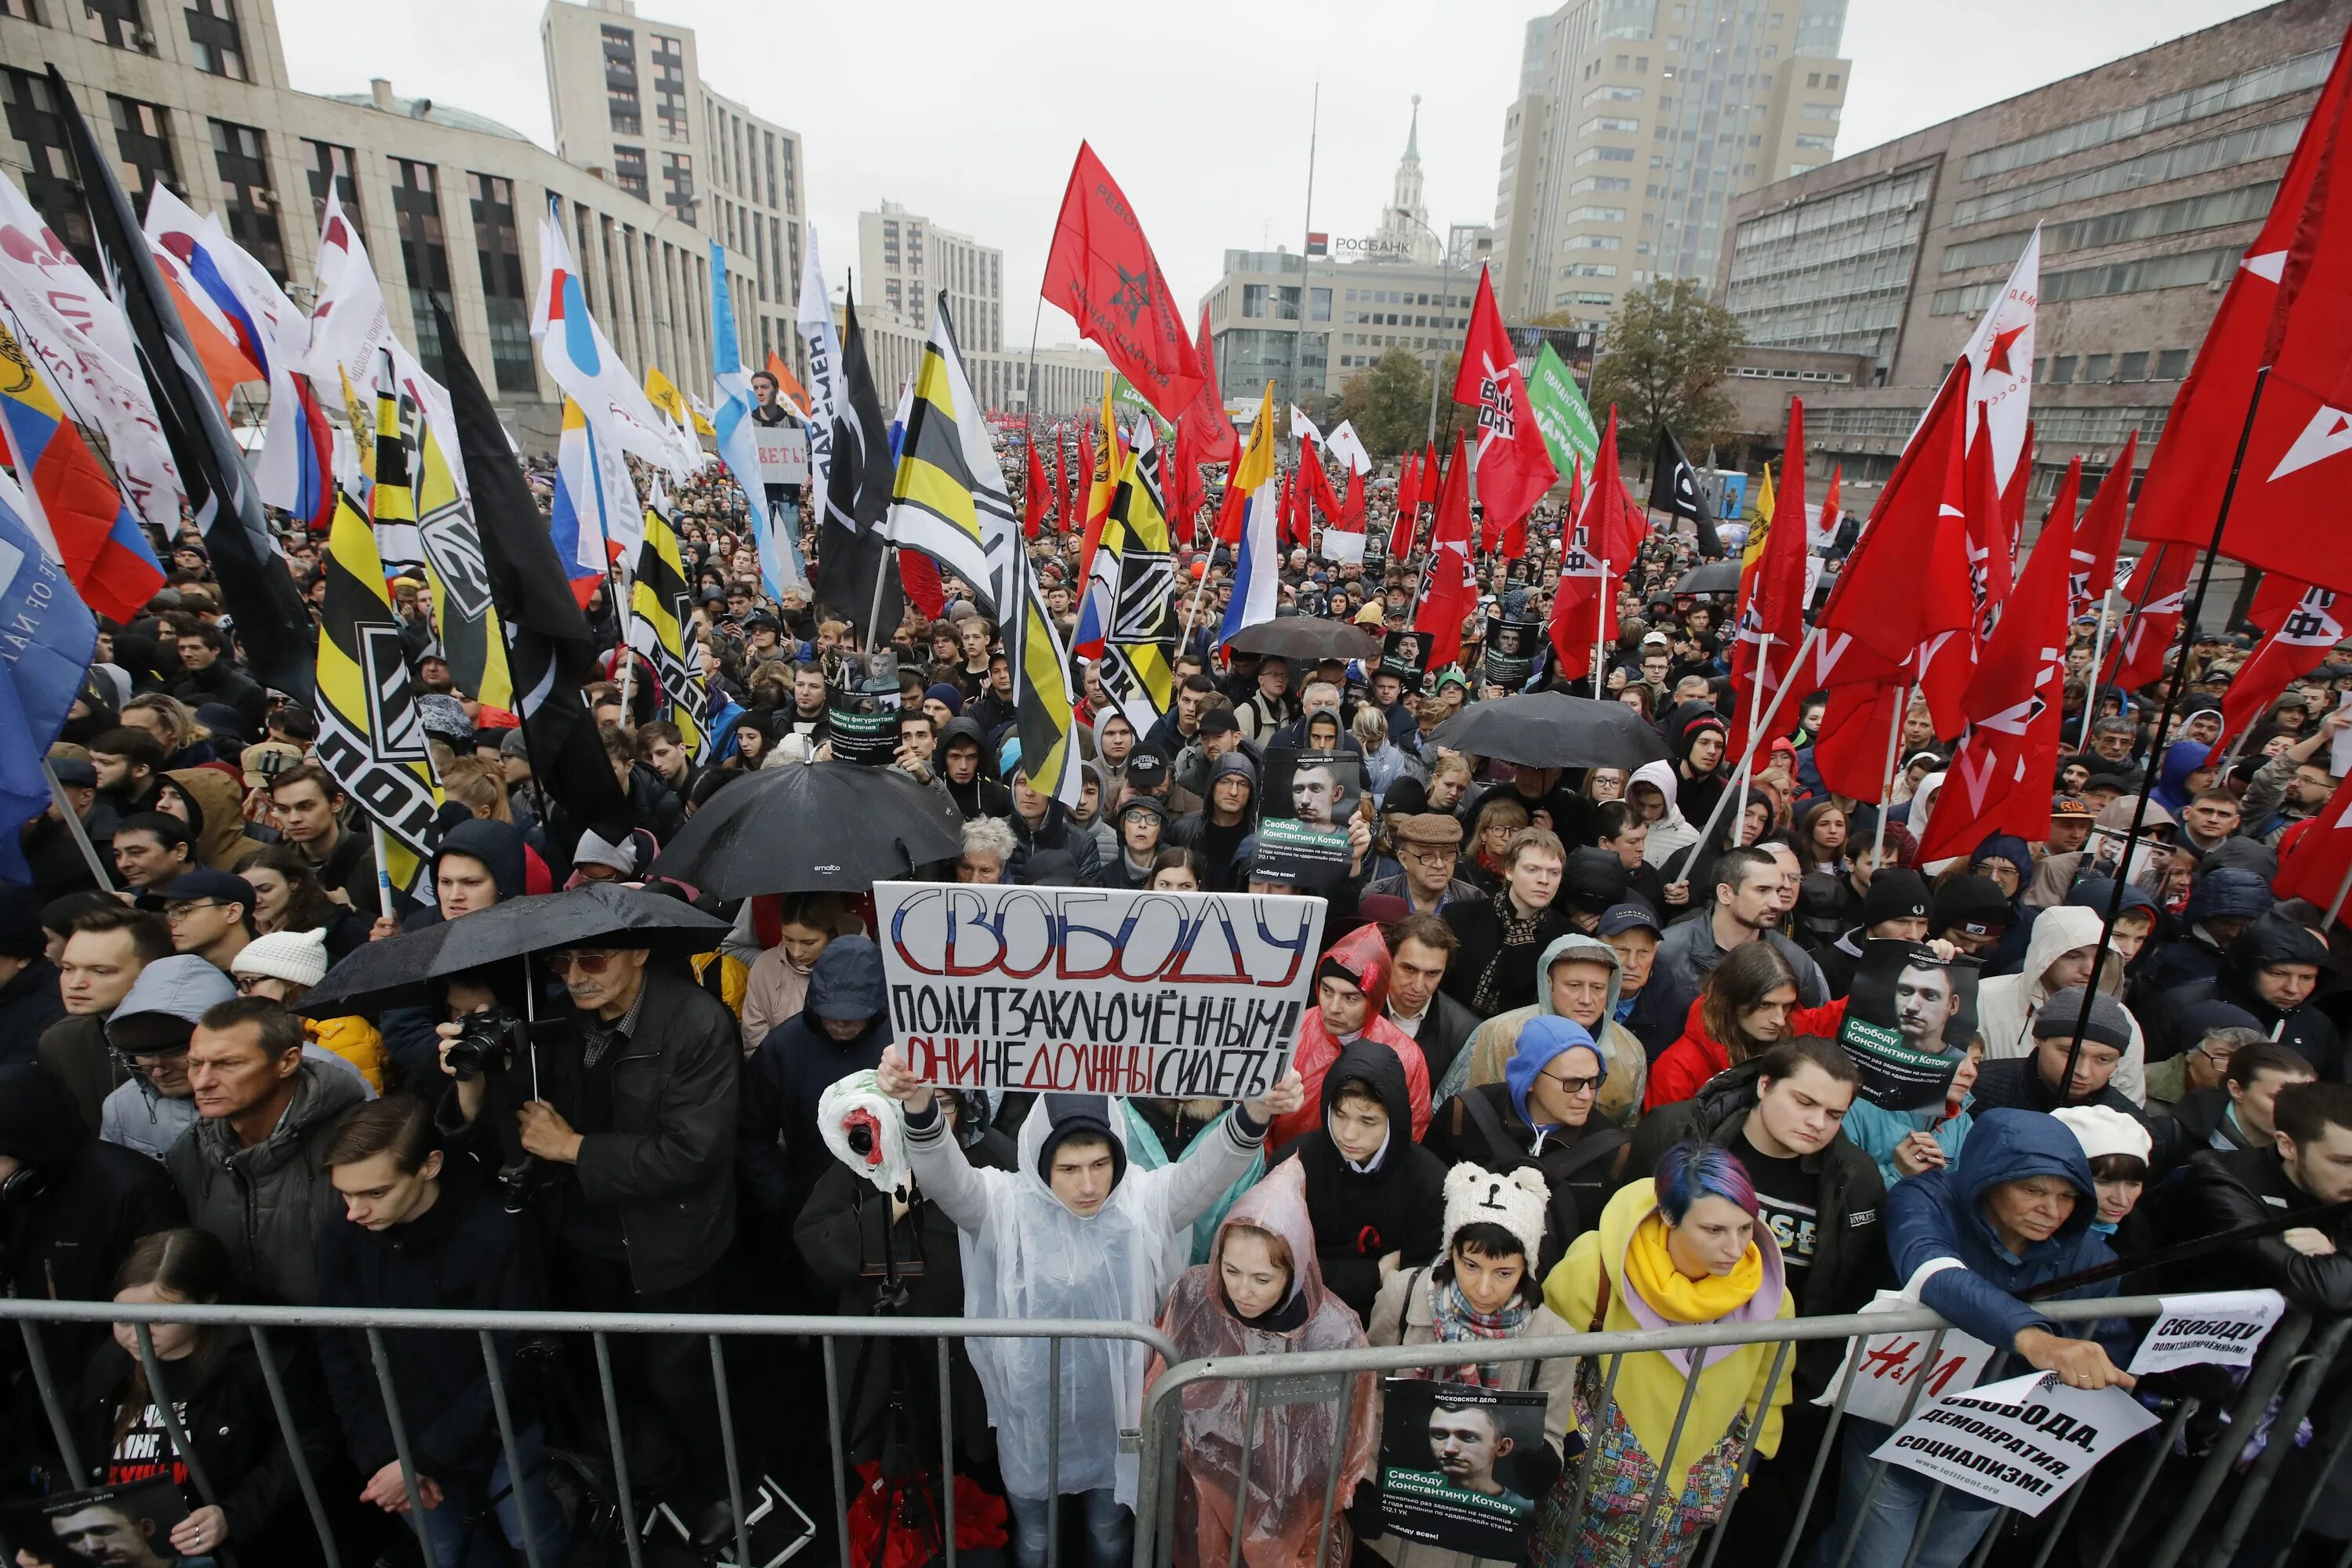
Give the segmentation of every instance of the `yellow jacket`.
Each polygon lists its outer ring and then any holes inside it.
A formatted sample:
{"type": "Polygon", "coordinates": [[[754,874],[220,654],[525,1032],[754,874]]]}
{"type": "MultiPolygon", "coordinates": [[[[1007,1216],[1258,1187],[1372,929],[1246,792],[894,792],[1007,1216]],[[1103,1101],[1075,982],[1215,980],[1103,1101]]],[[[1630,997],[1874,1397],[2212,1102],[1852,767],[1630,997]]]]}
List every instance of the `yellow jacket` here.
{"type": "MultiPolygon", "coordinates": [[[[1544,1282],[1546,1305],[1576,1332],[1584,1332],[1593,1321],[1601,1274],[1606,1269],[1610,1293],[1602,1331],[1620,1332],[1669,1326],[1634,1299],[1625,1282],[1623,1260],[1635,1228],[1657,1207],[1653,1183],[1644,1180],[1622,1188],[1604,1208],[1598,1229],[1579,1237],[1544,1282]]],[[[1666,1469],[1677,1494],[1686,1489],[1687,1470],[1720,1440],[1744,1412],[1752,1426],[1761,1411],[1763,1426],[1756,1442],[1759,1458],[1775,1454],[1791,1386],[1788,1372],[1768,1387],[1776,1345],[1768,1341],[1709,1352],[1680,1440],[1668,1458],[1666,1469]]],[[[1667,1444],[1685,1389],[1689,1352],[1642,1352],[1632,1354],[1617,1375],[1613,1397],[1634,1437],[1654,1461],[1667,1444]]],[[[1791,1319],[1794,1306],[1769,1231],[1759,1226],[1756,1244],[1765,1251],[1765,1284],[1735,1319],[1791,1319]],[[1768,1293],[1778,1296],[1774,1311],[1762,1310],[1768,1293]]]]}
{"type": "Polygon", "coordinates": [[[385,1053],[379,1030],[363,1016],[343,1016],[304,1021],[308,1040],[350,1063],[375,1091],[382,1092],[385,1053]]]}

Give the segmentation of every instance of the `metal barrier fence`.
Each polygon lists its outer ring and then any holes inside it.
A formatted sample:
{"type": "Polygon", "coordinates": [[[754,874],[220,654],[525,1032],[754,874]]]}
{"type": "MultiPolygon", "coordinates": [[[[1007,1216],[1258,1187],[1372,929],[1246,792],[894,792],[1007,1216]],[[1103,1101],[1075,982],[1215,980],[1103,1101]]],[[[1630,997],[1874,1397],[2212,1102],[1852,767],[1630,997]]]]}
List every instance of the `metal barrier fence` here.
{"type": "MultiPolygon", "coordinates": [[[[148,1390],[193,1488],[207,1504],[218,1496],[178,1417],[151,1331],[161,1323],[188,1323],[249,1333],[326,1568],[344,1568],[318,1480],[306,1462],[271,1331],[349,1329],[363,1334],[389,1420],[416,1539],[426,1563],[441,1568],[425,1529],[415,1455],[383,1341],[385,1331],[428,1330],[476,1335],[488,1384],[501,1454],[510,1476],[522,1476],[515,1409],[496,1344],[501,1335],[588,1334],[593,1342],[619,1521],[631,1568],[646,1568],[640,1517],[631,1484],[610,1336],[693,1335],[707,1340],[717,1394],[737,1564],[753,1561],[724,1342],[799,1336],[821,1342],[836,1538],[842,1568],[860,1568],[851,1554],[844,1396],[835,1341],[935,1340],[939,1386],[942,1549],[955,1566],[955,1423],[950,1342],[990,1339],[1050,1340],[1046,1397],[1054,1413],[1047,1491],[1059,1493],[1064,1347],[1069,1341],[1123,1340],[1156,1352],[1169,1364],[1147,1394],[1140,1425],[1141,1468],[1135,1522],[1135,1568],[1162,1568],[1172,1563],[1183,1390],[1223,1379],[1245,1384],[1244,1433],[1253,1432],[1269,1383],[1280,1405],[1334,1401],[1337,1434],[1349,1426],[1359,1375],[1460,1363],[1465,1348],[1451,1343],[1177,1362],[1177,1349],[1151,1327],[1125,1322],[810,1316],[603,1314],[176,1306],[0,1299],[0,1321],[16,1320],[58,1452],[73,1476],[87,1477],[41,1330],[43,1324],[131,1325],[148,1390]]],[[[2227,1433],[2195,1466],[2152,1552],[2132,1568],[2223,1568],[2233,1561],[2294,1446],[2294,1436],[2352,1334],[2352,1318],[2320,1321],[2292,1313],[2275,1328],[2227,1408],[2227,1433]],[[2216,1519],[2208,1519],[2265,1411],[2273,1436],[2216,1519]]],[[[1667,1350],[1772,1343],[1772,1382],[1789,1371],[1798,1345],[1908,1331],[1930,1334],[1922,1366],[1934,1366],[1948,1324],[1924,1308],[1843,1317],[1478,1342],[1478,1360],[1505,1363],[1601,1355],[1608,1366],[1595,1426],[1606,1421],[1625,1357],[1667,1350]]],[[[1852,1369],[1840,1383],[1778,1568],[1790,1568],[1834,1452],[1852,1388],[1852,1369]]],[[[2150,1458],[2123,1491],[2122,1517],[2137,1515],[2199,1403],[2183,1396],[2166,1412],[2150,1458]]],[[[2157,1315],[2157,1297],[2042,1303],[2039,1310],[2059,1323],[2157,1315]]],[[[1727,1505],[1690,1562],[1713,1568],[1755,1458],[1752,1428],[1743,1442],[1727,1505]]],[[[2059,1503],[2029,1568],[2044,1568],[2089,1484],[2085,1479],[2059,1503]]],[[[1317,1562],[1325,1561],[1338,1511],[1340,1446],[1336,1442],[1323,1489],[1317,1562]]],[[[1245,1442],[1227,1568],[1239,1568],[1252,1486],[1245,1442]]],[[[2337,1459],[2351,1421],[2339,1411],[2316,1435],[2322,1473],[2337,1459]]],[[[1912,1568],[1933,1529],[1942,1486],[1933,1489],[1900,1568],[1912,1568]]],[[[1650,1491],[1634,1564],[1646,1563],[1664,1476],[1650,1491]]],[[[1681,1438],[1703,1358],[1694,1358],[1668,1450],[1681,1438]]],[[[1591,1447],[1577,1470],[1571,1515],[1581,1515],[1592,1479],[1591,1447]]],[[[2317,1499],[2316,1485],[2297,1499],[2286,1542],[2299,1537],[2317,1499]]],[[[2126,1535],[2114,1530],[2082,1568],[2109,1568],[2126,1535]]],[[[1983,1568],[2002,1534],[2002,1510],[1969,1561],[1983,1568]]],[[[527,1513],[519,1531],[529,1568],[560,1568],[542,1562],[527,1513]]],[[[1852,1563],[1853,1536],[1832,1568],[1898,1568],[1890,1563],[1852,1563]]],[[[1059,1568],[1061,1530],[1047,1531],[1047,1568],[1059,1568]]],[[[1918,1406],[1927,1378],[1913,1377],[1903,1418],[1918,1406]]],[[[1888,1468],[1878,1460],[1862,1499],[1865,1508],[1888,1468]]],[[[1985,1370],[1982,1382],[2002,1376],[2003,1352],[1985,1370]]],[[[2349,1544],[2336,1568],[2352,1568],[2349,1544]]]]}

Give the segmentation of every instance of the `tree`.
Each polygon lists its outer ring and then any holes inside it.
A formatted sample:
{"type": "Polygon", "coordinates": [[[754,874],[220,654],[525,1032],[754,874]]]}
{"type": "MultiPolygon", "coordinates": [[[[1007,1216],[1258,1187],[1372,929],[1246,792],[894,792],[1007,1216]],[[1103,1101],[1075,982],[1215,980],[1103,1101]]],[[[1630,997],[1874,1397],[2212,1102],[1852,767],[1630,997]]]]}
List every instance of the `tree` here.
{"type": "Polygon", "coordinates": [[[1693,280],[1666,279],[1624,296],[1609,324],[1593,374],[1589,400],[1597,416],[1613,403],[1618,411],[1621,449],[1637,459],[1652,449],[1661,430],[1671,430],[1692,451],[1730,437],[1737,420],[1734,402],[1721,385],[1745,340],[1744,328],[1729,310],[1707,299],[1693,280]]]}
{"type": "Polygon", "coordinates": [[[1430,374],[1412,353],[1402,347],[1393,347],[1373,366],[1352,375],[1343,385],[1337,412],[1339,418],[1352,421],[1357,433],[1372,453],[1387,458],[1421,446],[1426,431],[1432,389],[1430,374]]]}

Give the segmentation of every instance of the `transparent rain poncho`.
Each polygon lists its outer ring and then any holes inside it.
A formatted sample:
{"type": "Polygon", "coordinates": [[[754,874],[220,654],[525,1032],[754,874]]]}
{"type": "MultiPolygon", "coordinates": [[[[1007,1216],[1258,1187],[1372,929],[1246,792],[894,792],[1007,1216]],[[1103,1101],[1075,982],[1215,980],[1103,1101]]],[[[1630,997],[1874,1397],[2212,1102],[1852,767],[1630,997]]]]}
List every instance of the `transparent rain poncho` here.
{"type": "MultiPolygon", "coordinates": [[[[1208,1265],[1188,1270],[1175,1286],[1160,1324],[1184,1360],[1363,1347],[1367,1338],[1353,1310],[1325,1289],[1318,1268],[1301,1165],[1296,1159],[1282,1162],[1233,1205],[1219,1227],[1208,1265]],[[1304,1316],[1278,1308],[1265,1317],[1297,1324],[1282,1332],[1254,1327],[1234,1313],[1219,1281],[1223,1247],[1235,1225],[1247,1225],[1283,1237],[1295,1261],[1294,1289],[1303,1297],[1304,1316]]],[[[1262,1399],[1247,1440],[1248,1471],[1242,1560],[1252,1568],[1297,1568],[1316,1563],[1324,1497],[1336,1450],[1340,1448],[1331,1541],[1321,1560],[1329,1568],[1349,1561],[1351,1535],[1339,1511],[1372,1467],[1378,1430],[1377,1379],[1368,1373],[1355,1377],[1352,1395],[1283,1405],[1262,1399]],[[1342,1402],[1350,1405],[1344,1434],[1340,1428],[1342,1402]]],[[[1182,1394],[1181,1448],[1174,1550],[1177,1568],[1221,1568],[1229,1559],[1241,1474],[1246,1383],[1213,1378],[1189,1385],[1182,1394]]]]}

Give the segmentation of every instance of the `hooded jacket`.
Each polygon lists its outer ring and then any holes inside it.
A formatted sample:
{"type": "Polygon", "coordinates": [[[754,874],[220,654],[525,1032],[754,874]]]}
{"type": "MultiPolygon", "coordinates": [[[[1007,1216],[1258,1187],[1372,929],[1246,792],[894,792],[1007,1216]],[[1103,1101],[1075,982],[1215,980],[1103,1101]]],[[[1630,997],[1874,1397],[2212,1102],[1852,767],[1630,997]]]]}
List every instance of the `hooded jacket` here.
{"type": "MultiPolygon", "coordinates": [[[[1972,1336],[2000,1350],[2010,1350],[2019,1331],[2032,1327],[2072,1335],[2016,1295],[2025,1288],[2107,1262],[2113,1256],[2106,1241],[2089,1228],[2097,1213],[2096,1190],[2083,1148],[2070,1129],[2048,1114],[1997,1108],[1980,1114],[1957,1163],[1899,1182],[1887,1196],[1887,1241],[1895,1276],[1908,1294],[1972,1336]],[[2003,1247],[1981,1206],[1987,1192],[1999,1184],[2042,1175],[2062,1177],[2080,1194],[2070,1216],[2052,1237],[2014,1255],[2003,1247]]],[[[2064,1293],[2061,1299],[2095,1299],[2116,1295],[2118,1282],[2113,1279],[2064,1293]]]]}
{"type": "MultiPolygon", "coordinates": [[[[1683,1034],[1654,1062],[1643,1108],[1648,1112],[1692,1098],[1733,1067],[1727,1043],[1718,1041],[1709,1033],[1704,1013],[1704,997],[1693,999],[1686,1012],[1683,1034]]],[[[1848,999],[1842,996],[1821,1006],[1793,1008],[1790,1016],[1790,1037],[1814,1036],[1835,1040],[1841,1029],[1848,999]]]]}
{"type": "Polygon", "coordinates": [[[1533,1005],[1499,1014],[1484,1024],[1435,1092],[1441,1104],[1471,1087],[1502,1082],[1530,1018],[1559,1016],[1552,1005],[1549,978],[1554,966],[1568,956],[1604,965],[1610,973],[1602,1014],[1593,1036],[1606,1055],[1608,1070],[1595,1100],[1594,1115],[1630,1130],[1639,1119],[1649,1069],[1648,1057],[1637,1037],[1616,1018],[1622,973],[1616,952],[1607,942],[1578,931],[1554,939],[1542,952],[1536,971],[1533,1005]]]}
{"type": "MultiPolygon", "coordinates": [[[[959,1227],[968,1318],[1152,1321],[1176,1273],[1189,1228],[1248,1168],[1263,1145],[1265,1131],[1240,1109],[1202,1131],[1187,1159],[1150,1171],[1129,1168],[1093,1215],[1076,1215],[1054,1195],[1039,1160],[1054,1128],[1048,1096],[1023,1121],[1014,1170],[977,1170],[969,1163],[935,1107],[907,1118],[907,1152],[916,1182],[959,1227]]],[[[1137,1342],[1088,1339],[1063,1342],[1059,1413],[1048,1405],[1052,1353],[1047,1340],[972,1340],[966,1344],[984,1388],[1007,1492],[1015,1498],[1044,1499],[1049,1494],[1049,1447],[1059,1430],[1058,1489],[1065,1494],[1110,1488],[1129,1506],[1138,1493],[1139,1457],[1123,1449],[1120,1432],[1139,1426],[1148,1352],[1137,1342]]],[[[1125,1137],[1125,1119],[1113,1117],[1102,1111],[1117,1141],[1125,1137]]]]}
{"type": "Polygon", "coordinates": [[[818,1105],[824,1089],[850,1073],[875,1068],[892,1037],[881,954],[870,937],[855,935],[835,938],[814,964],[803,1009],[773,1028],[743,1068],[736,1160],[749,1206],[782,1226],[792,1226],[834,1161],[819,1132],[818,1105]],[[865,1015],[866,1026],[850,1041],[837,1041],[823,1026],[824,1017],[865,1015]]]}
{"type": "MultiPolygon", "coordinates": [[[[1285,1406],[1252,1400],[1239,1382],[1196,1384],[1181,1400],[1179,1489],[1171,1506],[1182,1524],[1175,1531],[1174,1560],[1179,1568],[1218,1568],[1231,1559],[1234,1516],[1246,1463],[1249,1508],[1240,1549],[1247,1568],[1297,1568],[1318,1561],[1336,1568],[1350,1561],[1350,1536],[1344,1517],[1335,1514],[1331,1541],[1321,1542],[1323,1485],[1336,1469],[1339,1496],[1346,1497],[1371,1473],[1379,1425],[1376,1376],[1363,1373],[1349,1398],[1285,1406]],[[1342,1405],[1349,1413],[1344,1430],[1339,1426],[1342,1405]],[[1256,1420],[1244,1425],[1254,1405],[1256,1420]]],[[[1219,1226],[1206,1265],[1188,1269],[1177,1281],[1158,1325],[1183,1360],[1360,1349],[1368,1343],[1359,1317],[1321,1279],[1308,1181],[1296,1162],[1280,1164],[1235,1203],[1219,1226]],[[1264,1319],[1303,1317],[1295,1328],[1278,1329],[1238,1316],[1220,1282],[1224,1248],[1237,1225],[1282,1237],[1294,1259],[1290,1300],[1264,1319]]],[[[1146,1391],[1167,1366],[1156,1356],[1147,1374],[1146,1391]]]]}
{"type": "Polygon", "coordinates": [[[1307,1101],[1300,1110],[1276,1119],[1267,1136],[1276,1148],[1299,1138],[1322,1123],[1321,1094],[1325,1077],[1347,1043],[1367,1042],[1388,1047],[1402,1064],[1411,1100],[1411,1137],[1417,1143],[1426,1134],[1431,1119],[1432,1095],[1426,1063],[1417,1044],[1385,1018],[1390,953],[1378,926],[1365,924],[1330,948],[1325,957],[1353,975],[1366,998],[1365,1024],[1359,1034],[1344,1043],[1325,1026],[1319,1007],[1310,1003],[1304,1015],[1293,1063],[1304,1081],[1307,1101]]]}
{"type": "Polygon", "coordinates": [[[1211,891],[1230,891],[1239,885],[1233,870],[1236,849],[1253,834],[1258,787],[1258,767],[1244,751],[1238,749],[1214,760],[1202,790],[1203,806],[1169,824],[1162,839],[1170,847],[1191,848],[1201,855],[1204,887],[1211,891]],[[1226,826],[1213,822],[1214,784],[1230,773],[1247,779],[1251,795],[1237,823],[1226,826]]]}
{"type": "MultiPolygon", "coordinates": [[[[2187,905],[2180,914],[2181,934],[2158,946],[2133,977],[2136,994],[2144,988],[2151,997],[2178,986],[2217,978],[2227,961],[2224,950],[2205,922],[2217,919],[2252,921],[2269,911],[2274,900],[2268,876],[2237,866],[2221,863],[2217,855],[2210,855],[2198,870],[2187,905]]],[[[2092,907],[2104,910],[2104,903],[2094,901],[2092,907]]]]}
{"type": "MultiPolygon", "coordinates": [[[[1792,1394],[1790,1376],[1773,1377],[1776,1342],[1767,1339],[1743,1344],[1629,1353],[1613,1368],[1614,1399],[1642,1456],[1664,1474],[1666,1498],[1685,1503],[1688,1473],[1741,1419],[1756,1433],[1755,1453],[1767,1458],[1778,1452],[1783,1410],[1792,1394]],[[1702,1358],[1695,1383],[1691,1375],[1694,1352],[1702,1358]]],[[[1637,1180],[1620,1190],[1602,1211],[1598,1228],[1579,1237],[1545,1281],[1545,1304],[1580,1334],[1598,1320],[1601,1331],[1627,1332],[1679,1326],[1661,1317],[1630,1284],[1624,1260],[1636,1229],[1658,1209],[1654,1183],[1637,1180]],[[1600,1300],[1602,1276],[1609,1281],[1605,1310],[1600,1300]]],[[[1758,1226],[1754,1241],[1763,1261],[1763,1279],[1755,1295],[1721,1321],[1766,1324],[1796,1315],[1777,1243],[1767,1227],[1758,1226]]]]}
{"type": "MultiPolygon", "coordinates": [[[[470,818],[451,824],[443,832],[419,889],[427,901],[402,921],[404,931],[419,930],[444,921],[434,894],[441,862],[451,854],[463,854],[478,861],[490,872],[499,902],[527,895],[526,842],[520,827],[490,818],[470,818]]],[[[397,1079],[415,1084],[441,1084],[436,1026],[442,1019],[431,1009],[418,1005],[383,1008],[377,1018],[384,1052],[397,1067],[397,1079]]],[[[375,895],[372,888],[365,900],[355,900],[356,908],[373,909],[375,895]]]]}
{"type": "Polygon", "coordinates": [[[1644,863],[1657,869],[1669,882],[1684,879],[1679,863],[1700,840],[1699,830],[1684,816],[1679,809],[1680,778],[1673,763],[1659,760],[1637,767],[1627,783],[1628,799],[1633,784],[1648,784],[1661,791],[1666,805],[1664,816],[1651,824],[1643,855],[1644,863]]]}
{"type": "Polygon", "coordinates": [[[1048,800],[1043,818],[1034,829],[1016,811],[1010,811],[1004,818],[1015,839],[1015,848],[1003,871],[1006,883],[1023,883],[1033,855],[1056,850],[1070,857],[1077,885],[1091,887],[1102,885],[1102,869],[1098,842],[1091,828],[1076,821],[1066,805],[1058,800],[1048,800]]]}
{"type": "Polygon", "coordinates": [[[2188,781],[2194,773],[2205,768],[2211,751],[2206,744],[2191,740],[2175,741],[2165,749],[2159,764],[2158,782],[2149,793],[2150,802],[2177,818],[2189,802],[2188,781]]]}
{"type": "MultiPolygon", "coordinates": [[[[100,1110],[100,1135],[103,1141],[127,1147],[160,1162],[173,1142],[198,1120],[193,1097],[169,1098],[160,1093],[144,1072],[135,1070],[108,1095],[100,1110]]],[[[218,968],[193,954],[176,954],[144,966],[108,1022],[145,1015],[169,1015],[194,1026],[210,1006],[235,997],[235,987],[218,968]]]]}
{"type": "Polygon", "coordinates": [[[988,738],[980,723],[970,716],[952,718],[941,733],[935,753],[941,761],[935,773],[967,822],[984,816],[1010,816],[1013,807],[1009,787],[990,775],[988,738]],[[978,750],[980,762],[971,783],[959,785],[948,779],[943,764],[947,747],[957,739],[969,740],[978,750]]]}
{"type": "Polygon", "coordinates": [[[317,1302],[313,1241],[322,1224],[341,1215],[343,1205],[319,1161],[332,1127],[344,1112],[369,1098],[358,1073],[305,1058],[296,1069],[291,1098],[277,1126],[258,1144],[243,1148],[226,1120],[203,1118],[165,1153],[165,1164],[187,1207],[190,1221],[226,1242],[241,1287],[261,1300],[304,1305],[317,1302]]]}
{"type": "Polygon", "coordinates": [[[216,767],[205,766],[170,771],[166,773],[201,816],[195,853],[205,868],[237,873],[258,858],[266,847],[244,833],[243,793],[238,781],[216,767]]]}
{"type": "MultiPolygon", "coordinates": [[[[2064,953],[2097,943],[2104,922],[2102,911],[2068,903],[2043,910],[2033,922],[2021,973],[1980,979],[1978,994],[1978,1032],[1985,1042],[1985,1061],[1990,1062],[2032,1056],[2037,1047],[2032,1029],[2053,987],[2048,981],[2048,971],[2064,953]]],[[[2146,1047],[2137,1019],[2132,1016],[2132,1039],[2111,1080],[2111,1087],[2138,1106],[2146,1103],[2146,1047]]],[[[2121,1001],[2124,970],[2119,956],[2111,952],[2106,954],[2101,990],[2121,1001]]]]}
{"type": "Polygon", "coordinates": [[[1358,1317],[1368,1317],[1382,1280],[1381,1258],[1396,1252],[1406,1268],[1433,1263],[1442,1243],[1445,1164],[1435,1153],[1404,1135],[1412,1124],[1412,1101],[1403,1064],[1391,1049],[1360,1039],[1343,1049],[1319,1086],[1319,1123],[1276,1153],[1276,1163],[1295,1161],[1304,1173],[1304,1212],[1312,1218],[1313,1244],[1326,1284],[1358,1317]],[[1353,1167],[1328,1134],[1328,1121],[1342,1084],[1360,1079],[1370,1085],[1388,1116],[1390,1136],[1367,1172],[1353,1167]]]}
{"type": "Polygon", "coordinates": [[[2283,1009],[2262,996],[2256,978],[2263,968],[2279,963],[2305,963],[2320,966],[2324,981],[2330,961],[2326,942],[2287,916],[2272,911],[2256,920],[2231,945],[2221,971],[2212,980],[2190,983],[2164,993],[2158,1013],[2164,1033],[2150,1046],[2161,1058],[2178,1055],[2195,1042],[2179,1038],[2179,1017],[2188,1008],[2207,999],[2229,1002],[2252,1014],[2262,1030],[2305,1056],[2323,1081],[2345,1078],[2342,1040],[2335,1025],[2316,1005],[2318,994],[2294,1008],[2283,1009]]]}

